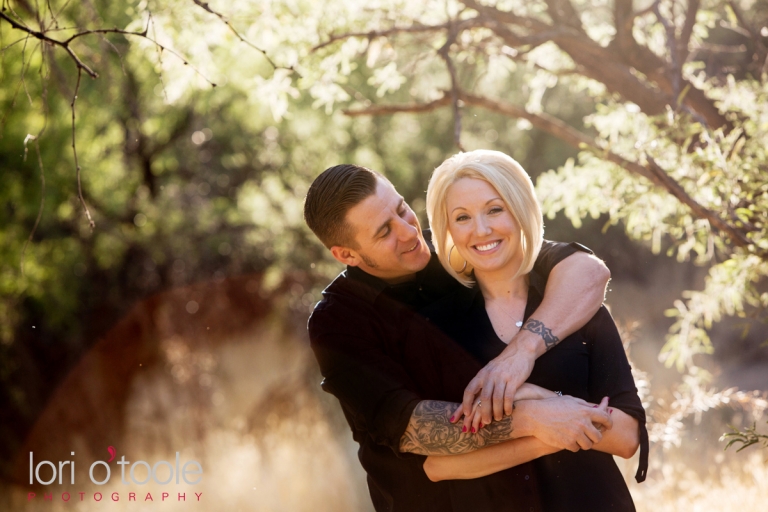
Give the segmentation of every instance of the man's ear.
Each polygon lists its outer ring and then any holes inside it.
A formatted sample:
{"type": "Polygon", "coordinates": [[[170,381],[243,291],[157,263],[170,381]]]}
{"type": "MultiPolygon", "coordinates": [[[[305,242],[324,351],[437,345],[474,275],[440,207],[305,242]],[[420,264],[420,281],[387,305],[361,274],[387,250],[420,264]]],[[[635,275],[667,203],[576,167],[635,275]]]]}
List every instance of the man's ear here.
{"type": "Polygon", "coordinates": [[[352,266],[357,266],[361,263],[361,259],[356,251],[347,247],[341,246],[332,246],[330,250],[334,258],[341,263],[345,265],[352,266]]]}

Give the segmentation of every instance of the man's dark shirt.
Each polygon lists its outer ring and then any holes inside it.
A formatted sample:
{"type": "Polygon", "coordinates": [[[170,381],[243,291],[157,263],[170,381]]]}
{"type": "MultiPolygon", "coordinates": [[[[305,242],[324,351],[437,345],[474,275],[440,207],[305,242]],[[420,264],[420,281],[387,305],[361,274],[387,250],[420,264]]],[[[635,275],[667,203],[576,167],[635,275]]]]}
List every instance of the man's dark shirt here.
{"type": "MultiPolygon", "coordinates": [[[[360,444],[358,456],[366,472],[372,501],[377,512],[451,510],[450,482],[430,482],[423,471],[425,456],[399,452],[400,441],[415,407],[423,399],[459,402],[467,381],[444,369],[457,367],[457,361],[467,361],[467,355],[446,344],[443,337],[430,337],[415,341],[406,335],[416,311],[459,289],[461,285],[445,272],[434,253],[429,263],[412,281],[392,286],[355,267],[349,267],[326,288],[309,321],[310,342],[323,376],[322,388],[338,398],[355,440],[360,444]]],[[[534,267],[545,277],[559,261],[580,249],[576,244],[545,243],[534,267]]]]}
{"type": "MultiPolygon", "coordinates": [[[[644,480],[647,468],[648,438],[645,423],[645,415],[618,332],[609,312],[603,306],[585,326],[563,340],[554,348],[538,358],[527,382],[595,403],[607,395],[610,399],[610,406],[621,410],[638,420],[641,449],[640,465],[636,477],[638,481],[644,480]]],[[[536,459],[531,463],[535,469],[543,509],[547,511],[590,512],[608,510],[627,512],[635,510],[630,494],[622,476],[611,455],[594,450],[576,452],[562,451],[536,459]]],[[[440,328],[471,355],[480,367],[495,357],[507,346],[498,337],[487,314],[483,297],[478,288],[459,289],[424,310],[431,324],[440,328]]],[[[515,499],[515,493],[503,483],[508,480],[505,470],[482,478],[465,481],[460,487],[451,489],[457,502],[481,504],[478,509],[487,512],[510,510],[509,503],[515,499]]],[[[530,282],[524,319],[528,319],[542,301],[545,281],[535,270],[529,274],[530,282]]]]}

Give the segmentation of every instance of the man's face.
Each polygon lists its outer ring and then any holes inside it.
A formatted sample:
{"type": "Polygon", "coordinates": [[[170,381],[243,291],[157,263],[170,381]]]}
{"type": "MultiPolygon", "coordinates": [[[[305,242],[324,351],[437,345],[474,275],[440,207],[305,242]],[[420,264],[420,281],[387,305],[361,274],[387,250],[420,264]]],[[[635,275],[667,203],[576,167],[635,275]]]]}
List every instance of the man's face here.
{"type": "Polygon", "coordinates": [[[346,216],[346,221],[354,233],[357,249],[345,248],[350,258],[346,263],[359,268],[390,283],[395,283],[411,279],[414,273],[424,268],[430,260],[430,251],[423,237],[418,219],[411,209],[388,181],[378,179],[376,192],[349,210],[346,216]]]}

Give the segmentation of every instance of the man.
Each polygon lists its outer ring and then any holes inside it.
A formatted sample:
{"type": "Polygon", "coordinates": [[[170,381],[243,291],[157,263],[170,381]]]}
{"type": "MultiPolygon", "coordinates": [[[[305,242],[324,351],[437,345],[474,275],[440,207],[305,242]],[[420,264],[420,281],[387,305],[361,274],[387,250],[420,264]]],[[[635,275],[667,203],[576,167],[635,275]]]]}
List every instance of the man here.
{"type": "MultiPolygon", "coordinates": [[[[515,429],[511,417],[515,392],[530,374],[535,358],[586,323],[600,306],[610,273],[600,261],[573,245],[546,244],[537,262],[538,270],[549,278],[544,301],[501,355],[480,371],[464,392],[455,386],[470,379],[456,373],[462,357],[453,346],[435,339],[408,340],[408,329],[416,312],[454,290],[459,283],[446,273],[431,251],[414,213],[385,177],[356,165],[340,165],[325,170],[312,184],[306,198],[304,214],[309,227],[347,269],[329,285],[309,321],[310,340],[324,378],[323,389],[337,396],[360,449],[359,458],[368,475],[369,490],[376,510],[451,510],[450,484],[429,482],[423,471],[424,456],[463,453],[506,440],[533,434],[552,446],[571,450],[588,449],[602,437],[595,424],[610,428],[611,422],[606,410],[592,408],[567,397],[521,403],[514,412],[515,429]],[[482,424],[489,425],[493,416],[493,427],[472,432],[458,421],[456,397],[464,397],[463,409],[469,413],[478,395],[482,424]]],[[[520,486],[530,495],[533,482],[520,471],[520,486]]],[[[535,496],[529,497],[530,509],[536,506],[535,496]]]]}

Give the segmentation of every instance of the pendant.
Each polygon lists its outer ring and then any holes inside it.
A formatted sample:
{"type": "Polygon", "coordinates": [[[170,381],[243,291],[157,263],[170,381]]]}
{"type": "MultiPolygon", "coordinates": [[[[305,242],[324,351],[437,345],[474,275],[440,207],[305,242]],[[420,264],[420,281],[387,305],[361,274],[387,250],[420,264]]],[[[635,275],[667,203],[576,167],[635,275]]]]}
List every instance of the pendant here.
{"type": "Polygon", "coordinates": [[[523,324],[523,322],[521,321],[517,321],[515,324],[518,328],[522,326],[523,324]]]}

